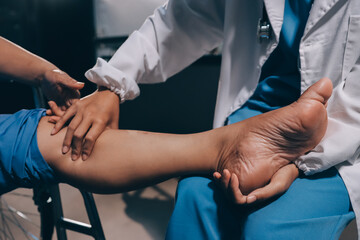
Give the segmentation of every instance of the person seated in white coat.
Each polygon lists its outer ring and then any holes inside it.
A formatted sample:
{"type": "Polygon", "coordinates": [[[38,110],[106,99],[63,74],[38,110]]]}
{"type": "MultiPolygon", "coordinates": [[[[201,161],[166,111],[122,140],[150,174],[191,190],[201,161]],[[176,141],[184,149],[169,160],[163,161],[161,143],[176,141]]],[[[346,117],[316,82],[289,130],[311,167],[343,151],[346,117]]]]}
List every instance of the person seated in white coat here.
{"type": "MultiPolygon", "coordinates": [[[[110,89],[120,97],[121,101],[129,100],[139,95],[138,83],[162,82],[219,45],[223,45],[222,64],[214,122],[215,128],[282,107],[296,100],[309,86],[323,77],[330,77],[334,86],[334,93],[328,103],[329,122],[324,139],[310,152],[298,158],[295,162],[304,175],[297,178],[285,194],[262,205],[247,209],[235,210],[213,184],[211,179],[198,177],[182,179],[179,184],[174,212],[170,221],[167,235],[167,239],[266,239],[270,238],[279,239],[297,238],[302,239],[336,239],[348,223],[356,216],[360,217],[360,169],[359,165],[360,127],[360,43],[358,39],[360,32],[360,2],[356,0],[280,0],[276,1],[196,0],[170,0],[145,21],[142,27],[133,33],[108,62],[99,59],[96,65],[85,74],[89,80],[110,89]],[[270,37],[260,40],[258,35],[270,37]],[[259,22],[264,24],[263,28],[259,28],[259,22]]],[[[118,109],[116,103],[109,101],[103,104],[107,96],[99,96],[96,101],[88,102],[81,107],[74,107],[56,124],[55,133],[71,117],[80,118],[92,123],[99,117],[94,109],[118,109]],[[95,114],[89,118],[82,114],[89,111],[95,114]]],[[[90,153],[93,140],[106,125],[110,116],[101,115],[104,124],[88,132],[84,130],[71,142],[73,134],[69,133],[64,143],[66,150],[71,146],[75,158],[90,153]],[[85,136],[84,143],[78,141],[85,136]]],[[[262,149],[254,149],[258,154],[262,149]]]]}

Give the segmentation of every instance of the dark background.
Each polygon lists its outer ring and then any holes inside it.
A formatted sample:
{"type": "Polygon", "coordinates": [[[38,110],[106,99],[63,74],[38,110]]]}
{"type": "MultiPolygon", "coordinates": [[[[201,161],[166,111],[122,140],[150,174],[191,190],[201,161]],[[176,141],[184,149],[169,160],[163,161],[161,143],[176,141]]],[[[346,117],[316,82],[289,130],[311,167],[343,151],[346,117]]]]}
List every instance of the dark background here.
{"type": "MultiPolygon", "coordinates": [[[[99,41],[94,35],[93,1],[87,0],[0,0],[0,35],[43,57],[52,62],[77,80],[86,82],[86,86],[81,95],[86,95],[94,91],[96,87],[85,79],[84,72],[93,66],[95,62],[95,48],[99,41]]],[[[163,84],[141,85],[141,95],[135,100],[126,102],[120,106],[120,128],[146,130],[162,132],[189,133],[211,129],[213,117],[220,65],[220,56],[206,56],[195,63],[163,84]]],[[[12,82],[8,79],[0,83],[0,113],[12,113],[23,108],[34,108],[32,88],[12,82]]],[[[121,40],[115,43],[120,46],[121,40]]]]}

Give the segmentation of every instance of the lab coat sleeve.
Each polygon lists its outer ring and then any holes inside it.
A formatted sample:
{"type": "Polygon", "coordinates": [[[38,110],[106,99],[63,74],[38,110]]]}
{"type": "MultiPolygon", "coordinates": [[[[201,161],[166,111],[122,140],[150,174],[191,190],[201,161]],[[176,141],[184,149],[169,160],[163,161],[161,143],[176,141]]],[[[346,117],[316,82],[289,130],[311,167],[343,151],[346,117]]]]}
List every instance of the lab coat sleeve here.
{"type": "Polygon", "coordinates": [[[108,63],[99,57],[95,66],[86,72],[85,76],[91,81],[101,86],[107,87],[119,95],[122,101],[135,98],[139,93],[139,89],[137,83],[147,83],[164,82],[166,79],[180,71],[202,56],[220,45],[222,40],[223,24],[223,16],[224,0],[208,0],[204,1],[192,0],[170,0],[167,4],[157,9],[152,16],[148,17],[139,30],[132,33],[127,40],[117,51],[108,63]]]}
{"type": "Polygon", "coordinates": [[[304,171],[307,176],[327,169],[338,164],[346,161],[350,164],[360,163],[359,155],[360,153],[360,58],[359,58],[346,79],[334,89],[333,94],[328,103],[328,125],[326,133],[323,139],[314,150],[303,156],[295,162],[299,168],[304,171]]]}

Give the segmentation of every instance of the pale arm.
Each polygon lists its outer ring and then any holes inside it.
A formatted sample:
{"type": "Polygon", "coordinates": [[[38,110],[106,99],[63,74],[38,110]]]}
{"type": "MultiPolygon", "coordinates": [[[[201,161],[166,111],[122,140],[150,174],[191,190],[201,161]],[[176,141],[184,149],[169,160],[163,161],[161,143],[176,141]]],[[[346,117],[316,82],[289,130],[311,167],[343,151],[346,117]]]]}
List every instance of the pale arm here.
{"type": "Polygon", "coordinates": [[[59,70],[55,65],[40,57],[9,41],[1,37],[0,38],[0,73],[17,81],[35,86],[41,87],[45,95],[49,100],[53,100],[61,106],[69,106],[73,100],[80,97],[79,89],[83,88],[84,84],[73,79],[67,74],[59,70]]]}
{"type": "Polygon", "coordinates": [[[58,69],[56,66],[42,58],[7,40],[1,37],[0,38],[0,50],[1,54],[0,61],[0,72],[5,75],[13,77],[25,83],[33,85],[40,85],[40,81],[44,78],[45,72],[53,70],[58,69]]]}

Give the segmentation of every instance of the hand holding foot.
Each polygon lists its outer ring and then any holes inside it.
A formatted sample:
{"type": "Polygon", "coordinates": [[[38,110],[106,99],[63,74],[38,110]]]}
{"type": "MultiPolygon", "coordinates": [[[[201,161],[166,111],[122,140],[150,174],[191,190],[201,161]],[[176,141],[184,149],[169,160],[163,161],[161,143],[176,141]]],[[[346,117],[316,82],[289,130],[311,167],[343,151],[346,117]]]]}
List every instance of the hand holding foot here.
{"type": "Polygon", "coordinates": [[[222,175],[216,171],[214,174],[214,178],[219,184],[224,191],[226,195],[230,200],[236,204],[251,204],[255,202],[260,202],[280,195],[287,191],[290,186],[299,174],[298,168],[293,164],[288,164],[288,165],[281,167],[272,177],[267,185],[261,188],[256,189],[247,195],[243,195],[239,187],[239,181],[237,176],[233,172],[232,174],[226,169],[224,170],[222,175]]]}
{"type": "Polygon", "coordinates": [[[226,168],[237,177],[238,185],[242,193],[247,194],[256,189],[265,186],[276,172],[282,167],[288,164],[307,152],[313,149],[320,141],[326,132],[327,122],[326,104],[332,92],[332,84],[329,79],[323,78],[303,93],[299,100],[288,106],[263,114],[254,117],[235,124],[230,125],[224,132],[228,139],[224,144],[223,149],[220,155],[217,170],[221,174],[226,168]]]}

